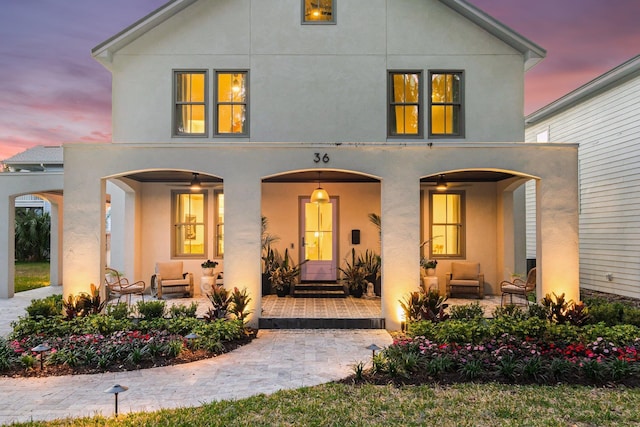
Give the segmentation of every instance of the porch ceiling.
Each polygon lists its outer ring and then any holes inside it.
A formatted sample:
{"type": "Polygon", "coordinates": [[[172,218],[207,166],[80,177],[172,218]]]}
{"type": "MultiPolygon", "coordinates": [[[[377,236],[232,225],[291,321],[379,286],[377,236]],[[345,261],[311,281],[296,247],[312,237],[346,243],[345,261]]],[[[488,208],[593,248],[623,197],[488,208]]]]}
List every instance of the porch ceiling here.
{"type": "MultiPolygon", "coordinates": [[[[515,175],[509,173],[488,171],[479,171],[471,170],[469,171],[462,171],[442,174],[443,178],[446,182],[496,182],[514,177],[515,175]]],[[[425,177],[421,179],[421,183],[435,183],[440,175],[439,174],[431,176],[425,177]]]]}
{"type": "MultiPolygon", "coordinates": [[[[184,183],[190,183],[193,178],[193,173],[188,171],[161,170],[157,171],[150,171],[134,173],[124,176],[127,178],[140,182],[161,182],[184,183]]],[[[199,173],[198,177],[201,182],[221,183],[223,180],[217,177],[199,173]]]]}

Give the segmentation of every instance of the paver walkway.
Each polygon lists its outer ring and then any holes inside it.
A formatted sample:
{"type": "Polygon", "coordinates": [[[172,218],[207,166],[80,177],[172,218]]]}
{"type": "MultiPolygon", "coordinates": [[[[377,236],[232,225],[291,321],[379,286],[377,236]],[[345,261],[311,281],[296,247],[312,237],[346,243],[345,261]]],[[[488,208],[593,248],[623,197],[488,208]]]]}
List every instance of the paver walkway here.
{"type": "MultiPolygon", "coordinates": [[[[315,385],[346,377],[351,374],[353,365],[361,361],[369,362],[372,353],[365,348],[372,343],[385,347],[393,341],[385,330],[260,330],[257,339],[233,352],[211,359],[180,365],[129,372],[40,378],[0,378],[0,423],[5,424],[17,421],[44,420],[66,417],[78,417],[99,414],[110,416],[114,413],[114,398],[103,391],[115,384],[126,385],[130,390],[119,395],[119,413],[150,411],[166,408],[196,406],[216,400],[244,398],[253,395],[315,385]]],[[[16,317],[24,314],[24,309],[32,299],[47,296],[44,290],[37,294],[29,292],[29,297],[2,301],[0,313],[11,307],[16,317]],[[12,307],[23,304],[22,299],[26,301],[19,310],[12,307]]],[[[7,330],[9,314],[3,313],[0,323],[7,330]]]]}

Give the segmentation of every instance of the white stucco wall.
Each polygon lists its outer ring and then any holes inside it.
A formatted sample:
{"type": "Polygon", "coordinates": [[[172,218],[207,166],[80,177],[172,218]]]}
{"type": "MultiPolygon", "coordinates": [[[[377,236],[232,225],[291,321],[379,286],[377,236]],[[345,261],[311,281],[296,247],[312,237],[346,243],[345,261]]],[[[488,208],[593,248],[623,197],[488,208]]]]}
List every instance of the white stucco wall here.
{"type": "MultiPolygon", "coordinates": [[[[338,2],[338,23],[334,25],[300,25],[300,0],[237,0],[232,1],[198,1],[114,54],[109,66],[113,74],[113,141],[117,143],[198,142],[207,143],[221,138],[209,138],[172,138],[172,71],[178,69],[204,69],[209,71],[209,98],[213,93],[215,69],[249,69],[250,113],[250,140],[258,142],[314,142],[385,141],[387,134],[387,70],[423,70],[423,99],[428,96],[427,83],[429,70],[464,70],[465,141],[523,141],[523,58],[521,54],[436,0],[352,0],[338,2]]],[[[209,105],[208,120],[212,119],[214,105],[209,105]]]]}

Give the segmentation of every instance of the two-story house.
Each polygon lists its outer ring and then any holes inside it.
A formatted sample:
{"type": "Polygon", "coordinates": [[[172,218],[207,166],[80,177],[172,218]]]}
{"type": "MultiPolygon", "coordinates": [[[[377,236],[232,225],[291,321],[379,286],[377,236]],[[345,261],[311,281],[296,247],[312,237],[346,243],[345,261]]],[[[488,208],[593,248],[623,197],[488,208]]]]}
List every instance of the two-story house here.
{"type": "Polygon", "coordinates": [[[282,252],[286,248],[296,261],[309,258],[302,280],[336,280],[344,258],[355,248],[359,252],[370,249],[382,254],[382,314],[389,329],[399,328],[398,300],[420,284],[420,256],[439,259],[437,274],[443,277],[453,259],[478,261],[485,276],[487,294],[499,293],[499,283],[509,272],[525,270],[524,183],[533,180],[537,185],[539,296],[552,291],[578,298],[577,146],[569,144],[525,144],[523,116],[524,73],[546,55],[543,49],[463,0],[174,0],[92,49],[92,55],[113,74],[113,144],[79,144],[65,146],[64,199],[64,294],[77,293],[100,281],[105,259],[105,202],[115,198],[105,190],[108,182],[120,188],[126,229],[110,250],[123,252],[129,275],[149,280],[156,262],[179,258],[194,273],[205,258],[218,259],[224,264],[225,285],[247,287],[253,298],[254,323],[261,313],[261,218],[265,216],[282,252]],[[329,195],[320,205],[309,200],[318,186],[329,195]],[[367,220],[370,213],[381,215],[381,233],[367,220]]]}

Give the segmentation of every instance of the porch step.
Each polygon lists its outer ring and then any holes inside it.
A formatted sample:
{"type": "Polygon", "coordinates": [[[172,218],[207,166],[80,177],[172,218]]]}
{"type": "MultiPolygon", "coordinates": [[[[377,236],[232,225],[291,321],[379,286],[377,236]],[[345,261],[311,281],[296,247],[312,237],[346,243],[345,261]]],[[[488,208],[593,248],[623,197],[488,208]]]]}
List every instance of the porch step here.
{"type": "Polygon", "coordinates": [[[385,318],[259,318],[259,328],[262,329],[385,329],[385,318]]]}
{"type": "Polygon", "coordinates": [[[347,296],[344,290],[343,285],[334,283],[304,283],[300,284],[296,284],[294,289],[293,296],[299,298],[344,298],[347,296]]]}

